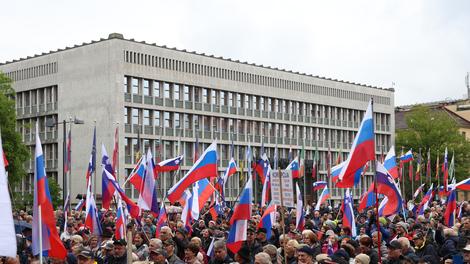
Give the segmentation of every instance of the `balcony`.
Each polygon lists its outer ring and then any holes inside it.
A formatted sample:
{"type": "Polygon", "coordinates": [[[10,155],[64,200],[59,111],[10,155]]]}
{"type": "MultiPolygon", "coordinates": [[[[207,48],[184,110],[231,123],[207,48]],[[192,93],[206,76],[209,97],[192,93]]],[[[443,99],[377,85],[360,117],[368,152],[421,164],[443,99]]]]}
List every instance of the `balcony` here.
{"type": "Polygon", "coordinates": [[[243,108],[238,108],[238,115],[245,115],[245,109],[243,108]]]}
{"type": "Polygon", "coordinates": [[[18,107],[16,108],[17,116],[19,116],[23,115],[23,108],[22,107],[18,107]]]}
{"type": "Polygon", "coordinates": [[[172,99],[166,98],[165,97],[164,103],[165,101],[165,106],[168,107],[174,107],[174,103],[172,99]]]}
{"type": "Polygon", "coordinates": [[[132,102],[132,95],[128,93],[125,93],[124,96],[124,101],[127,102],[132,102]]]}
{"type": "Polygon", "coordinates": [[[195,110],[203,111],[202,110],[202,103],[195,103],[195,110]]]}
{"type": "Polygon", "coordinates": [[[143,132],[142,127],[141,125],[135,124],[133,126],[133,133],[141,133],[143,132]]]}
{"type": "Polygon", "coordinates": [[[56,170],[57,168],[57,163],[58,163],[56,159],[47,159],[46,162],[46,170],[56,170]]]}
{"type": "Polygon", "coordinates": [[[245,115],[249,116],[253,116],[253,110],[251,109],[245,109],[245,115]]]}
{"type": "Polygon", "coordinates": [[[210,104],[206,104],[206,102],[203,106],[203,111],[205,111],[210,112],[211,110],[211,105],[210,104]]]}
{"type": "Polygon", "coordinates": [[[274,112],[269,112],[269,118],[271,119],[275,119],[276,117],[276,113],[274,112]]]}
{"type": "Polygon", "coordinates": [[[193,106],[192,102],[186,101],[184,102],[185,106],[184,104],[185,107],[183,108],[188,109],[192,109],[193,107],[193,106]]]}
{"type": "Polygon", "coordinates": [[[163,106],[163,99],[158,97],[157,97],[155,98],[154,99],[154,104],[159,106],[163,106]]]}
{"type": "Polygon", "coordinates": [[[218,105],[214,105],[213,103],[212,107],[212,111],[214,112],[218,112],[216,113],[220,112],[220,106],[218,105]]]}
{"type": "Polygon", "coordinates": [[[184,134],[184,136],[189,138],[193,138],[193,130],[189,129],[185,129],[184,134]]]}
{"type": "Polygon", "coordinates": [[[51,112],[55,110],[57,110],[57,105],[54,103],[52,102],[50,102],[46,104],[46,112],[51,112]]]}
{"type": "Polygon", "coordinates": [[[260,117],[260,111],[258,110],[254,110],[254,117],[260,117]]]}
{"type": "Polygon", "coordinates": [[[223,106],[221,107],[222,113],[228,114],[228,106],[223,106]]]}
{"type": "Polygon", "coordinates": [[[229,140],[229,133],[226,132],[222,132],[222,140],[229,140]]]}
{"type": "Polygon", "coordinates": [[[144,96],[144,103],[147,104],[152,105],[153,103],[153,97],[151,96],[144,96]]]}
{"type": "Polygon", "coordinates": [[[125,133],[132,133],[132,128],[131,124],[125,124],[124,128],[125,126],[125,133]]]}
{"type": "Polygon", "coordinates": [[[204,136],[203,134],[204,139],[212,139],[211,131],[204,131],[204,136]]]}
{"type": "Polygon", "coordinates": [[[133,164],[132,160],[132,156],[130,155],[125,155],[125,164],[133,164]]]}
{"type": "Polygon", "coordinates": [[[175,100],[175,107],[179,108],[183,108],[184,106],[184,102],[179,100],[175,100]]]}
{"type": "Polygon", "coordinates": [[[233,107],[230,107],[230,114],[234,114],[233,115],[237,114],[237,108],[233,107]]]}
{"type": "Polygon", "coordinates": [[[153,135],[153,126],[145,125],[144,126],[144,134],[151,135],[153,135]]]}
{"type": "Polygon", "coordinates": [[[133,102],[136,103],[142,103],[142,95],[135,95],[134,93],[133,98],[133,102]]]}
{"type": "Polygon", "coordinates": [[[33,114],[37,114],[38,113],[38,109],[37,105],[32,105],[31,108],[31,113],[33,114]]]}
{"type": "Polygon", "coordinates": [[[157,126],[154,128],[154,134],[157,135],[163,135],[162,128],[163,127],[157,126]]]}
{"type": "Polygon", "coordinates": [[[31,113],[31,109],[30,106],[25,106],[24,109],[24,113],[22,114],[26,115],[29,115],[31,113]]]}
{"type": "Polygon", "coordinates": [[[174,136],[174,132],[173,128],[165,128],[165,136],[174,136]]]}

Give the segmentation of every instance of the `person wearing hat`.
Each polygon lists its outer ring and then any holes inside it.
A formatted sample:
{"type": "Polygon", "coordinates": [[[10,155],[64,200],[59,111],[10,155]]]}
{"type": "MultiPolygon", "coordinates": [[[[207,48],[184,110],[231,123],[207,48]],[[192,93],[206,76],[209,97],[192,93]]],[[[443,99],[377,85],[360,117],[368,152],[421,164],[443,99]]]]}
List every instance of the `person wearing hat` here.
{"type": "Polygon", "coordinates": [[[167,260],[169,264],[184,264],[184,263],[175,253],[175,245],[176,245],[173,239],[169,239],[163,242],[163,249],[166,251],[167,255],[167,260]]]}
{"type": "Polygon", "coordinates": [[[414,244],[415,254],[416,254],[418,258],[425,259],[429,259],[431,264],[438,264],[439,262],[439,258],[437,254],[437,252],[433,244],[428,242],[426,236],[423,232],[419,231],[414,234],[414,235],[412,240],[414,244]]]}
{"type": "Polygon", "coordinates": [[[465,263],[469,264],[470,262],[470,244],[466,245],[462,250],[463,254],[463,259],[464,263],[465,263]]]}
{"type": "Polygon", "coordinates": [[[67,223],[66,229],[64,231],[60,236],[60,238],[62,241],[66,241],[70,239],[74,234],[74,227],[73,223],[67,223]]]}
{"type": "Polygon", "coordinates": [[[91,264],[96,263],[94,260],[92,251],[88,249],[84,248],[82,248],[78,254],[77,256],[78,262],[76,263],[81,264],[91,264]]]}
{"type": "Polygon", "coordinates": [[[107,259],[114,254],[114,242],[112,241],[106,241],[101,247],[101,249],[95,256],[99,263],[104,263],[104,260],[107,259]]]}
{"type": "Polygon", "coordinates": [[[302,264],[313,264],[314,255],[315,253],[313,249],[307,245],[304,244],[297,249],[297,263],[302,264]]]}
{"type": "Polygon", "coordinates": [[[370,257],[368,255],[361,253],[362,254],[358,254],[355,258],[355,264],[369,264],[370,262],[370,257]]]}
{"type": "Polygon", "coordinates": [[[158,248],[152,248],[150,251],[149,255],[149,259],[151,262],[152,260],[154,264],[166,264],[167,262],[167,258],[166,260],[167,255],[165,251],[163,249],[156,247],[158,248]]]}
{"type": "Polygon", "coordinates": [[[250,261],[253,262],[254,260],[254,256],[258,253],[262,251],[262,247],[261,246],[255,238],[255,230],[254,228],[250,226],[247,230],[247,238],[245,242],[243,242],[244,245],[248,247],[250,255],[250,261]]]}
{"type": "Polygon", "coordinates": [[[113,244],[114,246],[113,255],[112,255],[107,258],[107,263],[110,264],[126,264],[127,262],[127,253],[126,249],[127,243],[124,239],[120,239],[118,240],[114,240],[113,244]]]}
{"type": "Polygon", "coordinates": [[[258,228],[256,238],[257,241],[260,245],[262,247],[266,246],[268,243],[266,233],[267,235],[267,229],[265,228],[258,228]]]}
{"type": "Polygon", "coordinates": [[[175,240],[176,248],[176,252],[177,256],[181,259],[184,259],[185,256],[184,251],[188,246],[188,245],[190,242],[187,237],[187,230],[184,228],[179,228],[175,231],[175,235],[173,238],[174,242],[175,240]]]}
{"type": "Polygon", "coordinates": [[[249,248],[245,245],[244,244],[236,254],[235,253],[234,259],[237,263],[242,264],[249,264],[250,262],[250,253],[249,248]]]}
{"type": "Polygon", "coordinates": [[[407,239],[412,240],[412,235],[411,237],[408,233],[408,224],[404,222],[398,222],[396,225],[396,232],[397,238],[404,237],[409,238],[407,239]]]}
{"type": "Polygon", "coordinates": [[[388,256],[386,260],[383,261],[384,264],[400,264],[400,263],[404,258],[404,256],[402,254],[402,247],[401,243],[397,240],[394,240],[387,244],[388,254],[388,256]]]}

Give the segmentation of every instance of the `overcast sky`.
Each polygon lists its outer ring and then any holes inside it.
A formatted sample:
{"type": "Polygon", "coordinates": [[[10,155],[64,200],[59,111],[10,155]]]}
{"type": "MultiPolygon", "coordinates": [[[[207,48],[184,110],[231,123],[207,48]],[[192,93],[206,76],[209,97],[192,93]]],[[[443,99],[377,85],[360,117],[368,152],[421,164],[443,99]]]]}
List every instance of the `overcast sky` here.
{"type": "Polygon", "coordinates": [[[465,74],[470,71],[470,1],[463,0],[443,1],[432,0],[348,1],[287,1],[223,0],[205,1],[201,0],[185,1],[170,0],[166,1],[74,1],[56,0],[42,1],[33,0],[29,1],[8,1],[2,4],[0,20],[3,35],[0,39],[0,62],[24,57],[107,37],[110,32],[120,32],[127,38],[210,54],[322,76],[382,87],[390,87],[395,83],[395,100],[397,105],[461,98],[466,97],[465,74]]]}

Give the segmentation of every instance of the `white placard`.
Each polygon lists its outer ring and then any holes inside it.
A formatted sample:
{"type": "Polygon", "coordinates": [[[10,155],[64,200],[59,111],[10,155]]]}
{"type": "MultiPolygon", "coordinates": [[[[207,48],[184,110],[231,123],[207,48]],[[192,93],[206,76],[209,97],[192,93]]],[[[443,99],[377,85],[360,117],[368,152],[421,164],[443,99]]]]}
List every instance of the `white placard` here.
{"type": "Polygon", "coordinates": [[[283,206],[290,207],[294,207],[294,194],[292,177],[290,169],[287,171],[282,171],[282,177],[280,182],[279,178],[278,171],[271,171],[271,195],[273,203],[277,205],[281,205],[281,190],[280,185],[282,185],[282,198],[283,206]]]}

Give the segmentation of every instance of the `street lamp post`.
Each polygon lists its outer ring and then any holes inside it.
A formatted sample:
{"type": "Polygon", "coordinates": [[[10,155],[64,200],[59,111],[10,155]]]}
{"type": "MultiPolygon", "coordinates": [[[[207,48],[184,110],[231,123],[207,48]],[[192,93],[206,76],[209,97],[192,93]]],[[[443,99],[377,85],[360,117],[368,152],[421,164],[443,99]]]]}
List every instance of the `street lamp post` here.
{"type": "Polygon", "coordinates": [[[75,117],[74,119],[70,118],[68,122],[65,118],[62,122],[56,122],[54,118],[48,118],[46,121],[46,127],[58,127],[60,123],[61,124],[63,125],[63,162],[62,166],[63,174],[63,190],[62,192],[63,200],[65,203],[66,197],[66,191],[67,189],[70,195],[71,187],[71,180],[69,180],[69,186],[67,186],[66,168],[65,170],[66,162],[67,142],[66,125],[67,123],[72,124],[84,124],[84,121],[79,119],[75,117]]]}

